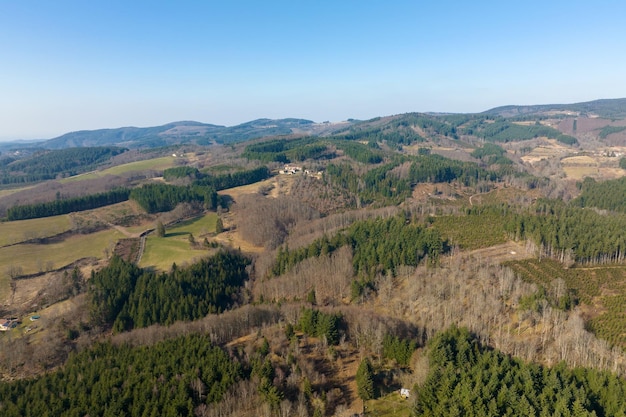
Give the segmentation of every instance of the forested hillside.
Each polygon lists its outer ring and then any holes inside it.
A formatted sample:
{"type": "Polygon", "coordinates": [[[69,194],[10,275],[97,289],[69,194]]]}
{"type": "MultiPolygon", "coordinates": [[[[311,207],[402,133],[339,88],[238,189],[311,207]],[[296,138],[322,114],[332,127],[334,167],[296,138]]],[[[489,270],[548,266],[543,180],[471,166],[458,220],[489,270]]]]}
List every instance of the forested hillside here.
{"type": "Polygon", "coordinates": [[[0,184],[20,184],[38,182],[53,179],[58,176],[65,177],[89,171],[113,157],[125,151],[125,149],[114,147],[89,147],[85,148],[72,148],[54,151],[40,151],[29,157],[22,159],[9,158],[0,160],[0,184]]]}
{"type": "MultiPolygon", "coordinates": [[[[479,114],[404,114],[336,124],[295,119],[254,121],[231,129],[188,122],[147,130],[102,131],[97,134],[116,145],[116,139],[164,147],[130,151],[112,146],[2,154],[0,165],[7,181],[0,198],[0,312],[0,416],[28,415],[337,416],[511,415],[616,416],[625,414],[626,338],[625,189],[620,101],[557,106],[507,107],[479,114]]],[[[63,140],[82,140],[80,131],[63,140]]]]}

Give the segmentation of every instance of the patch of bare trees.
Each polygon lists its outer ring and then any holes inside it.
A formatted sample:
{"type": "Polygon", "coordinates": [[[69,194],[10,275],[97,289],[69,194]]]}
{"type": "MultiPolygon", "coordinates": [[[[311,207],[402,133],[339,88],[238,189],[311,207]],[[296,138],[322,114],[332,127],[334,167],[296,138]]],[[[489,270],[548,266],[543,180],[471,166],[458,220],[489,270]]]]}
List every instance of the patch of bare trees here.
{"type": "Polygon", "coordinates": [[[313,177],[307,176],[298,176],[293,182],[291,190],[291,195],[314,208],[324,214],[329,214],[350,207],[354,207],[356,203],[355,196],[346,191],[313,177]]]}
{"type": "Polygon", "coordinates": [[[213,343],[222,344],[250,333],[257,329],[276,324],[284,318],[280,310],[272,306],[257,306],[247,305],[238,309],[219,314],[211,314],[202,319],[191,322],[177,322],[170,326],[155,325],[114,335],[111,339],[113,343],[122,344],[127,343],[133,346],[146,345],[151,345],[160,341],[186,334],[195,333],[201,333],[209,335],[213,343]]]}
{"type": "MultiPolygon", "coordinates": [[[[392,299],[384,304],[394,306],[394,313],[404,317],[424,329],[428,338],[453,324],[466,327],[480,338],[481,342],[495,347],[506,353],[531,361],[538,361],[551,365],[564,360],[569,366],[583,366],[610,370],[626,376],[626,356],[618,349],[611,348],[607,343],[585,330],[583,321],[578,311],[566,312],[552,307],[544,299],[537,310],[522,310],[519,306],[519,298],[537,293],[536,286],[523,281],[508,268],[497,265],[486,264],[474,259],[457,257],[445,268],[418,268],[413,275],[399,283],[392,299]]],[[[563,283],[554,282],[550,291],[558,292],[563,283]]]]}
{"type": "Polygon", "coordinates": [[[300,222],[307,222],[319,217],[319,213],[297,199],[289,196],[284,196],[280,198],[268,198],[258,195],[244,195],[237,202],[237,208],[238,218],[237,223],[240,234],[245,239],[258,246],[265,246],[271,249],[275,248],[281,244],[294,226],[300,222]]]}
{"type": "Polygon", "coordinates": [[[8,208],[18,205],[35,204],[54,200],[58,198],[71,198],[109,191],[114,188],[129,186],[129,179],[108,175],[104,177],[95,179],[86,179],[79,181],[75,181],[64,183],[60,183],[56,181],[48,181],[26,189],[4,196],[0,198],[0,217],[5,217],[8,208]]]}
{"type": "Polygon", "coordinates": [[[257,280],[254,284],[252,292],[255,300],[287,300],[304,299],[311,290],[315,291],[317,300],[320,304],[339,302],[350,294],[350,284],[353,278],[352,254],[350,247],[344,247],[331,254],[309,259],[302,262],[289,272],[279,277],[261,280],[257,280]]]}

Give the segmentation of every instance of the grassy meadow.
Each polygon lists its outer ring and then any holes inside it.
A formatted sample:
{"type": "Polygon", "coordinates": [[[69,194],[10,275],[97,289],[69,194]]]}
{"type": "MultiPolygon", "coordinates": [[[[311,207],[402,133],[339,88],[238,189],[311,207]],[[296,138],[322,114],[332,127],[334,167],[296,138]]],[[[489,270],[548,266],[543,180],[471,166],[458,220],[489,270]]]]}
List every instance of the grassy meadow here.
{"type": "Polygon", "coordinates": [[[111,253],[117,240],[123,237],[122,233],[112,229],[84,235],[73,235],[66,239],[51,243],[43,244],[22,244],[4,247],[0,248],[0,265],[3,269],[0,273],[0,299],[4,299],[9,289],[9,278],[8,270],[13,267],[19,268],[22,275],[38,273],[47,270],[57,269],[80,259],[89,257],[102,258],[106,255],[105,250],[111,253]]]}
{"type": "Polygon", "coordinates": [[[23,244],[0,248],[0,265],[9,266],[13,265],[20,266],[23,274],[32,274],[48,269],[56,269],[71,263],[79,259],[89,257],[104,258],[106,249],[112,250],[117,240],[124,236],[114,229],[110,229],[90,234],[82,235],[74,235],[61,241],[47,244],[23,244]]]}
{"type": "Polygon", "coordinates": [[[146,240],[146,245],[139,266],[154,268],[158,270],[169,270],[173,263],[180,265],[191,262],[195,259],[203,257],[207,255],[207,249],[202,246],[203,239],[215,231],[217,217],[217,213],[208,213],[206,215],[182,222],[170,227],[166,227],[166,233],[164,237],[159,237],[154,234],[150,235],[146,240]],[[193,235],[196,244],[192,244],[189,239],[190,234],[193,235]]]}
{"type": "Polygon", "coordinates": [[[60,215],[49,217],[0,223],[0,247],[9,245],[37,238],[42,238],[56,235],[62,233],[71,229],[71,223],[68,215],[60,215]]]}
{"type": "Polygon", "coordinates": [[[94,179],[103,177],[110,175],[120,176],[126,173],[133,172],[151,170],[162,170],[173,167],[176,158],[170,156],[158,158],[133,162],[116,166],[103,170],[78,175],[61,180],[62,183],[85,180],[86,179],[94,179]]]}

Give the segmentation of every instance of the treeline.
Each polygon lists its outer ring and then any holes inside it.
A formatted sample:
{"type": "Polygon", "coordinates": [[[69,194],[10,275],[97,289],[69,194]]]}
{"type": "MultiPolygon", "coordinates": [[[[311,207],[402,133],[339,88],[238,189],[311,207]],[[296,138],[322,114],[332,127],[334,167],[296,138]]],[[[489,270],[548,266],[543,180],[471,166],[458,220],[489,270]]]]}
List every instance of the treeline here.
{"type": "Polygon", "coordinates": [[[245,170],[221,175],[213,175],[200,172],[197,168],[186,166],[165,169],[163,174],[164,180],[169,181],[181,178],[189,178],[193,185],[210,187],[218,191],[239,186],[246,185],[261,181],[270,177],[271,173],[267,167],[263,166],[249,170],[245,170]]]}
{"type": "Polygon", "coordinates": [[[317,138],[305,137],[307,138],[289,139],[277,139],[265,141],[248,145],[241,156],[251,160],[258,160],[262,162],[276,162],[285,163],[295,161],[302,161],[308,158],[315,159],[319,158],[329,153],[325,144],[317,138]]]}
{"type": "Polygon", "coordinates": [[[260,181],[269,177],[270,173],[269,168],[264,167],[216,176],[201,174],[196,168],[188,167],[177,167],[165,170],[164,177],[170,180],[183,177],[189,177],[193,179],[192,185],[184,186],[157,183],[147,184],[130,190],[126,188],[117,188],[107,192],[35,204],[15,206],[7,210],[7,220],[20,220],[52,216],[73,212],[92,209],[118,203],[130,199],[134,200],[145,210],[150,213],[163,212],[173,210],[179,203],[198,203],[203,205],[206,209],[215,210],[220,202],[216,191],[260,181]]]}
{"type": "Polygon", "coordinates": [[[349,245],[353,251],[353,265],[355,275],[368,282],[379,272],[386,271],[393,273],[401,265],[417,266],[426,256],[434,263],[447,249],[447,243],[442,239],[437,230],[417,224],[408,223],[402,215],[390,218],[384,219],[379,218],[370,220],[356,222],[344,232],[337,234],[330,239],[326,236],[316,240],[311,245],[295,250],[290,250],[286,248],[279,248],[274,265],[270,270],[270,274],[276,276],[283,274],[305,259],[331,253],[345,245],[349,245]]]}
{"type": "Polygon", "coordinates": [[[7,220],[12,221],[46,217],[93,209],[121,202],[128,200],[131,191],[126,188],[117,188],[107,192],[66,199],[58,199],[53,201],[42,203],[27,205],[19,205],[12,207],[7,210],[7,220]]]}
{"type": "Polygon", "coordinates": [[[94,415],[103,416],[170,416],[195,416],[196,408],[201,405],[219,402],[226,391],[244,376],[241,365],[230,358],[228,354],[218,347],[212,345],[208,336],[194,334],[179,337],[144,347],[115,346],[109,343],[97,344],[71,357],[62,369],[31,380],[21,380],[10,383],[0,383],[0,413],[5,417],[78,416],[94,415]]]}
{"type": "Polygon", "coordinates": [[[613,180],[609,180],[598,182],[591,178],[587,177],[581,185],[581,192],[580,196],[572,201],[572,204],[581,207],[593,207],[626,213],[626,177],[613,180]]]}
{"type": "Polygon", "coordinates": [[[560,261],[588,263],[622,262],[626,256],[626,236],[623,232],[626,227],[626,214],[616,213],[605,215],[592,210],[569,205],[560,200],[541,199],[528,209],[505,204],[492,206],[484,206],[467,208],[464,213],[469,217],[460,223],[453,218],[449,220],[453,226],[449,229],[446,220],[439,221],[435,220],[435,226],[451,236],[456,235],[456,243],[470,242],[464,247],[485,247],[481,244],[475,245],[472,241],[484,239],[488,241],[493,240],[493,233],[502,231],[509,239],[522,240],[526,239],[535,243],[540,252],[540,256],[551,257],[560,261]],[[480,230],[481,224],[484,228],[489,221],[493,222],[490,229],[480,230]],[[461,225],[462,229],[454,231],[454,227],[461,225]],[[481,217],[475,221],[471,217],[481,217]]]}
{"type": "Polygon", "coordinates": [[[621,416],[626,415],[626,383],[611,373],[584,368],[569,369],[562,365],[551,368],[524,362],[480,345],[465,329],[453,328],[436,336],[429,344],[429,374],[423,386],[417,388],[417,401],[413,411],[414,416],[521,416],[621,416]]]}
{"type": "Polygon", "coordinates": [[[70,148],[61,150],[43,151],[31,157],[15,161],[3,166],[0,175],[0,182],[4,184],[8,184],[32,182],[53,179],[59,176],[65,177],[79,174],[94,169],[97,165],[107,161],[111,158],[126,151],[126,149],[115,147],[81,147],[79,148],[70,148]]]}
{"type": "Polygon", "coordinates": [[[588,263],[621,262],[626,255],[626,236],[623,232],[626,228],[626,214],[603,215],[591,210],[569,206],[558,200],[539,200],[534,208],[534,213],[522,214],[515,216],[512,224],[508,225],[508,230],[515,236],[532,240],[540,247],[546,256],[550,256],[563,261],[570,257],[577,262],[588,263]]]}
{"type": "Polygon", "coordinates": [[[210,175],[206,174],[197,178],[194,184],[200,186],[204,186],[212,188],[218,191],[239,186],[251,184],[268,179],[271,175],[270,171],[265,165],[254,169],[220,175],[210,175]]]}
{"type": "Polygon", "coordinates": [[[210,187],[194,185],[180,186],[156,183],[145,184],[141,187],[135,188],[129,193],[129,198],[135,201],[145,210],[149,213],[155,213],[169,211],[173,210],[179,203],[196,203],[203,204],[206,209],[215,210],[218,205],[218,196],[216,190],[210,187]]]}
{"type": "Polygon", "coordinates": [[[565,144],[570,145],[577,144],[577,139],[571,136],[563,134],[559,131],[553,128],[547,126],[535,124],[536,125],[523,125],[507,122],[497,122],[487,126],[479,136],[491,141],[502,142],[518,141],[531,139],[543,136],[553,139],[565,144]]]}
{"type": "Polygon", "coordinates": [[[240,288],[248,277],[246,270],[249,261],[239,254],[221,251],[213,256],[184,268],[178,268],[174,265],[169,273],[158,273],[140,268],[117,257],[113,258],[108,266],[97,272],[93,272],[90,282],[90,292],[93,320],[97,323],[113,325],[113,329],[118,332],[151,325],[156,323],[169,324],[179,320],[194,320],[205,316],[210,313],[218,313],[230,308],[238,299],[240,288]]]}

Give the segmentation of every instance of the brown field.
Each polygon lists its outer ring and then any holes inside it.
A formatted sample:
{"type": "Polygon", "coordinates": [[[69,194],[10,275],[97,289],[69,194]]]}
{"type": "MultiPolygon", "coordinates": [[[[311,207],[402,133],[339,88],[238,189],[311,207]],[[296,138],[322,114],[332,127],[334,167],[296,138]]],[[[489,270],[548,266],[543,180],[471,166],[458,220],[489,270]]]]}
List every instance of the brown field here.
{"type": "Polygon", "coordinates": [[[580,180],[586,177],[599,177],[599,170],[597,167],[583,166],[564,166],[563,170],[568,178],[574,179],[576,180],[580,180]]]}
{"type": "Polygon", "coordinates": [[[587,155],[581,155],[577,156],[573,156],[564,158],[561,161],[562,165],[588,166],[594,166],[594,167],[598,165],[597,159],[591,156],[587,155]]]}
{"type": "Polygon", "coordinates": [[[85,223],[98,222],[103,222],[112,227],[116,227],[120,231],[128,236],[132,236],[137,235],[149,228],[154,227],[154,216],[146,214],[144,210],[134,201],[129,200],[127,201],[96,209],[73,213],[72,217],[85,223]]]}
{"type": "Polygon", "coordinates": [[[3,197],[9,195],[26,190],[32,188],[36,187],[34,186],[28,186],[26,187],[15,188],[5,189],[0,189],[0,197],[3,197]]]}
{"type": "Polygon", "coordinates": [[[523,162],[532,165],[542,160],[555,158],[556,157],[561,157],[571,152],[571,150],[563,146],[557,144],[556,141],[551,141],[553,143],[536,147],[529,153],[521,157],[523,162]]]}
{"type": "Polygon", "coordinates": [[[269,188],[272,188],[267,196],[276,197],[282,194],[288,194],[291,186],[295,178],[293,175],[278,175],[263,181],[248,185],[236,187],[218,192],[221,195],[228,195],[236,202],[240,196],[248,194],[254,194],[258,193],[262,190],[269,188]]]}
{"type": "Polygon", "coordinates": [[[472,258],[498,264],[508,261],[527,259],[535,257],[534,253],[528,251],[522,243],[513,241],[510,241],[506,243],[485,248],[478,249],[462,253],[463,258],[472,258]]]}
{"type": "Polygon", "coordinates": [[[506,203],[516,203],[533,200],[537,198],[541,197],[541,191],[537,189],[531,190],[524,190],[514,187],[499,187],[491,191],[485,193],[477,194],[470,196],[469,201],[469,205],[485,204],[483,205],[506,203]]]}
{"type": "Polygon", "coordinates": [[[561,159],[561,162],[563,170],[568,178],[579,180],[585,177],[590,176],[596,177],[599,176],[598,162],[596,158],[586,155],[579,156],[574,156],[561,159]]]}

